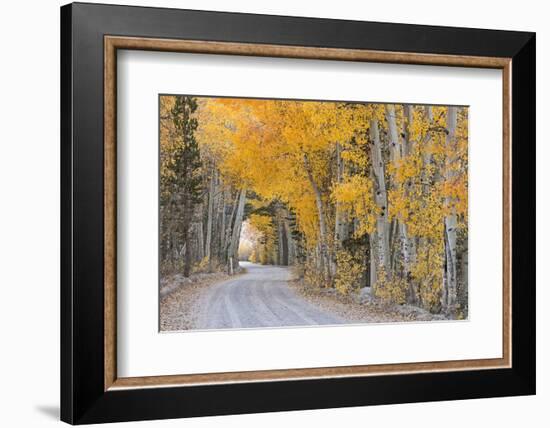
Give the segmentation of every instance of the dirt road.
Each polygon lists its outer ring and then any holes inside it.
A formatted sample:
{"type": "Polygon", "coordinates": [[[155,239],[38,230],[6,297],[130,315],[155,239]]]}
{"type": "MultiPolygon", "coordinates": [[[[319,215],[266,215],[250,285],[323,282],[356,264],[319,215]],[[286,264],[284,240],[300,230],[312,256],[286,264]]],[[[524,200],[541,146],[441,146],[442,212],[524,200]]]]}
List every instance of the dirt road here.
{"type": "Polygon", "coordinates": [[[290,276],[289,268],[277,266],[263,266],[245,262],[240,263],[246,269],[246,273],[230,280],[219,283],[209,288],[207,292],[202,296],[198,303],[199,314],[196,329],[244,328],[340,324],[346,321],[338,317],[312,305],[290,289],[287,282],[290,276]]]}

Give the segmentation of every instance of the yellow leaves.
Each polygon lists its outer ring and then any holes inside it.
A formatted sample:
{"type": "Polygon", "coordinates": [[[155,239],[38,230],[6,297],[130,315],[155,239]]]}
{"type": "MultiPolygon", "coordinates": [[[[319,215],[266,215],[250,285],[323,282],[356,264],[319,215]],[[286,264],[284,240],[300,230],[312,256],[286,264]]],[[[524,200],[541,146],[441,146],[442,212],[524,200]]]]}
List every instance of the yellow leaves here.
{"type": "Polygon", "coordinates": [[[405,303],[406,299],[407,281],[402,278],[395,277],[391,277],[388,275],[384,266],[379,266],[377,269],[377,281],[374,288],[376,296],[382,299],[401,304],[405,303]]]}
{"type": "Polygon", "coordinates": [[[444,182],[441,187],[441,191],[442,197],[445,197],[447,201],[447,210],[445,214],[450,214],[451,208],[458,215],[467,216],[468,208],[468,201],[467,174],[462,174],[452,179],[444,182]]]}
{"type": "Polygon", "coordinates": [[[335,280],[335,287],[338,292],[344,295],[347,295],[357,290],[359,281],[365,269],[365,266],[354,258],[350,252],[346,250],[340,250],[336,252],[336,262],[337,268],[335,280]]]}
{"type": "Polygon", "coordinates": [[[341,203],[344,209],[351,209],[356,205],[360,206],[366,204],[368,200],[372,199],[371,195],[372,191],[372,180],[369,178],[357,175],[348,175],[344,177],[343,182],[335,185],[333,189],[332,196],[336,201],[341,203]]]}
{"type": "Polygon", "coordinates": [[[339,208],[351,218],[358,218],[359,224],[355,232],[355,237],[358,238],[368,233],[373,233],[376,222],[376,204],[373,197],[373,184],[370,178],[358,175],[346,175],[341,183],[336,183],[333,187],[331,195],[332,200],[338,204],[339,208]]]}
{"type": "Polygon", "coordinates": [[[393,163],[389,164],[387,170],[392,177],[395,182],[399,184],[406,184],[410,180],[420,176],[422,169],[422,159],[419,153],[413,154],[398,160],[393,163]]]}
{"type": "Polygon", "coordinates": [[[256,214],[252,214],[249,219],[250,225],[257,231],[265,237],[274,235],[273,228],[273,224],[272,220],[270,216],[256,214]]]}
{"type": "Polygon", "coordinates": [[[407,197],[403,193],[400,189],[390,189],[388,193],[389,210],[388,214],[390,219],[398,217],[402,221],[408,219],[409,215],[410,205],[407,197]]]}
{"type": "Polygon", "coordinates": [[[426,116],[426,112],[424,108],[413,108],[413,118],[412,123],[409,124],[408,130],[410,134],[410,139],[417,143],[421,142],[425,137],[428,131],[430,124],[426,116]]]}
{"type": "Polygon", "coordinates": [[[409,210],[409,215],[407,223],[410,235],[416,237],[422,237],[434,239],[442,239],[443,235],[444,201],[441,195],[440,186],[436,185],[427,190],[429,193],[424,194],[410,201],[409,210]]]}
{"type": "Polygon", "coordinates": [[[366,121],[367,124],[369,120],[375,119],[381,122],[385,120],[385,104],[361,104],[359,108],[362,114],[361,121],[366,121]]]}
{"type": "Polygon", "coordinates": [[[444,246],[443,239],[434,239],[422,240],[417,251],[417,262],[412,266],[411,274],[415,281],[419,283],[420,298],[426,308],[435,309],[439,304],[440,293],[443,283],[444,246]]]}
{"type": "Polygon", "coordinates": [[[264,264],[273,263],[276,255],[276,230],[271,216],[267,215],[252,214],[247,222],[247,226],[251,231],[255,238],[253,243],[251,243],[251,254],[250,258],[252,262],[257,262],[264,264]]]}
{"type": "Polygon", "coordinates": [[[324,152],[335,142],[348,140],[354,135],[355,129],[351,120],[352,112],[341,103],[331,102],[322,103],[318,102],[290,101],[285,103],[284,108],[279,111],[280,115],[281,135],[288,144],[288,150],[306,153],[324,152]]]}
{"type": "Polygon", "coordinates": [[[368,156],[366,152],[365,151],[357,150],[347,150],[342,152],[342,158],[344,161],[358,165],[363,165],[367,164],[368,160],[368,156]]]}

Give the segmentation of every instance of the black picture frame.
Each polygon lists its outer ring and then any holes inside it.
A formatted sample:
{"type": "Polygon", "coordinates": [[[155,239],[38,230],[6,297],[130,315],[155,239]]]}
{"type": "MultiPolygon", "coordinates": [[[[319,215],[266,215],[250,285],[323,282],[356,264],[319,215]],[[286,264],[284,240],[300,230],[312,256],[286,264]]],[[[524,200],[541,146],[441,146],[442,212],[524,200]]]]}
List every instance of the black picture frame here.
{"type": "Polygon", "coordinates": [[[535,394],[535,100],[535,33],[290,17],[75,3],[61,7],[61,420],[73,424],[78,424],[339,407],[535,394]],[[461,371],[335,378],[104,391],[104,237],[104,127],[104,35],[356,49],[434,54],[501,57],[512,58],[512,244],[512,368],[461,371]]]}

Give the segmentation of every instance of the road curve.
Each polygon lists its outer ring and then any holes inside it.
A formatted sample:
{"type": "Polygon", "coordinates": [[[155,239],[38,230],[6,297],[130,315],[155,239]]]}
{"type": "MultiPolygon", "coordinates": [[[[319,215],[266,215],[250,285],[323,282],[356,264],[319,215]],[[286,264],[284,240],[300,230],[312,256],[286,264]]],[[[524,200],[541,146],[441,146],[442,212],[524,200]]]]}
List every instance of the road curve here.
{"type": "Polygon", "coordinates": [[[342,324],[343,320],[314,306],[306,301],[289,288],[288,281],[290,275],[289,268],[278,266],[264,266],[241,261],[247,272],[235,278],[219,283],[209,288],[199,301],[200,314],[195,329],[250,328],[342,324]]]}

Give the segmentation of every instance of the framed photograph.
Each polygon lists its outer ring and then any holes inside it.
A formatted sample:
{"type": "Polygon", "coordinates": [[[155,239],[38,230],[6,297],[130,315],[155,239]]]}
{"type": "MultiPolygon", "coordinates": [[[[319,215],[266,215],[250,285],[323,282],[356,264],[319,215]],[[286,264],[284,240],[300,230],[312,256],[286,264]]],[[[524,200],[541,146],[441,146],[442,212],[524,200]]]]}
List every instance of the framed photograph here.
{"type": "Polygon", "coordinates": [[[535,37],[533,33],[75,3],[61,7],[61,250],[61,419],[76,424],[535,394],[535,37]]]}

